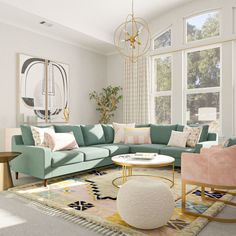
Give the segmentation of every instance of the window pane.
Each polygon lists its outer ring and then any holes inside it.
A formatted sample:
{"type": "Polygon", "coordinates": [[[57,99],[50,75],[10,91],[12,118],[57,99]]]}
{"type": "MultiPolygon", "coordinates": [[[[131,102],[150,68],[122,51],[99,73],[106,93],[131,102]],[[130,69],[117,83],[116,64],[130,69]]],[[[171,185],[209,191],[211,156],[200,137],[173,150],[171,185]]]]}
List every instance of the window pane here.
{"type": "Polygon", "coordinates": [[[154,40],[154,50],[162,47],[166,47],[171,46],[171,29],[168,30],[159,36],[155,39],[154,40]]]}
{"type": "Polygon", "coordinates": [[[188,89],[197,88],[215,87],[220,86],[220,48],[218,47],[216,48],[210,49],[199,51],[198,51],[187,53],[187,85],[188,89]]]}
{"type": "Polygon", "coordinates": [[[203,39],[210,38],[210,37],[219,36],[220,28],[219,18],[219,14],[218,10],[213,12],[206,13],[196,16],[192,17],[186,20],[187,30],[187,42],[203,39]]]}
{"type": "Polygon", "coordinates": [[[171,57],[169,56],[165,57],[162,57],[155,59],[156,78],[156,90],[159,91],[166,91],[171,90],[171,57]]]}
{"type": "Polygon", "coordinates": [[[220,98],[219,92],[215,92],[213,93],[205,93],[193,94],[187,95],[187,112],[186,114],[187,124],[197,124],[195,123],[204,124],[209,124],[210,126],[210,130],[213,131],[218,132],[220,128],[219,125],[220,124],[219,120],[220,98]]]}
{"type": "Polygon", "coordinates": [[[171,122],[171,96],[159,96],[161,97],[156,97],[155,102],[155,111],[156,123],[161,124],[170,124],[171,122]]]}

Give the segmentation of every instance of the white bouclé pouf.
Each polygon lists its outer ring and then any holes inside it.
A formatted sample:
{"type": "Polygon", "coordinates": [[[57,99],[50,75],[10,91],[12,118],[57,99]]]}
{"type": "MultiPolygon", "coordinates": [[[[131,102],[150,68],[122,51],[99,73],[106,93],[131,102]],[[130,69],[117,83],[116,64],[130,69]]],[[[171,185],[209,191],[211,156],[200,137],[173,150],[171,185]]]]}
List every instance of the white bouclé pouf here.
{"type": "Polygon", "coordinates": [[[166,224],[171,217],[175,206],[174,199],[169,187],[169,186],[162,182],[156,181],[149,178],[145,178],[141,180],[131,180],[125,183],[119,190],[117,198],[117,208],[120,215],[123,220],[130,225],[137,228],[142,229],[152,229],[160,227],[166,224]]]}

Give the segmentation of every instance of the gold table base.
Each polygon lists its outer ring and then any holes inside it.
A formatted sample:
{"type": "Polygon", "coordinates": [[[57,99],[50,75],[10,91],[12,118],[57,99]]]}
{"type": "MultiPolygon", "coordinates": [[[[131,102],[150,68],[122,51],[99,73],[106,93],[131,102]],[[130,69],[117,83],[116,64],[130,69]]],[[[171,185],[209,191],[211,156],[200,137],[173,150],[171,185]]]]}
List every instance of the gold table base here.
{"type": "MultiPolygon", "coordinates": [[[[122,176],[115,178],[112,182],[113,186],[117,187],[117,188],[121,187],[117,184],[116,185],[116,181],[122,179],[122,184],[124,184],[128,179],[128,178],[136,176],[143,176],[153,178],[157,178],[166,180],[170,182],[170,187],[171,189],[174,185],[174,163],[173,163],[164,166],[172,166],[172,179],[170,179],[166,177],[157,175],[133,175],[133,166],[122,165],[122,176]]],[[[138,166],[136,167],[142,168],[142,166],[138,166]]],[[[162,164],[161,168],[163,166],[162,164]]],[[[160,167],[159,165],[158,167],[160,167]]]]}

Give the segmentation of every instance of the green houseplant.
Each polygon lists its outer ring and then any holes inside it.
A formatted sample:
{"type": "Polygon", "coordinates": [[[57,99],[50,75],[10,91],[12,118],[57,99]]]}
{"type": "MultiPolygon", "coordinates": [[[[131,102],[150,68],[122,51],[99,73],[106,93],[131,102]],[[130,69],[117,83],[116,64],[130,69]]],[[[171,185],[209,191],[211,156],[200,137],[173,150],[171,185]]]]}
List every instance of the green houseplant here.
{"type": "Polygon", "coordinates": [[[95,100],[97,106],[96,110],[100,112],[100,116],[99,123],[104,123],[104,124],[108,123],[113,116],[114,116],[114,112],[118,107],[118,105],[122,97],[121,93],[122,89],[120,86],[109,86],[107,87],[102,89],[102,92],[99,93],[95,91],[89,93],[90,100],[95,100]]]}

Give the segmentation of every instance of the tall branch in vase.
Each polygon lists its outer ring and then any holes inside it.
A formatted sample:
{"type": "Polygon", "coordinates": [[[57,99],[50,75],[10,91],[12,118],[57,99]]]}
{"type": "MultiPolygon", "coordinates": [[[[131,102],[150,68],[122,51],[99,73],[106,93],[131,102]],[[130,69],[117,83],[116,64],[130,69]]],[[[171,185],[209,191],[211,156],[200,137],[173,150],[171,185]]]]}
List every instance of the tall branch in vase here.
{"type": "Polygon", "coordinates": [[[94,91],[89,94],[90,100],[95,100],[97,106],[96,110],[99,111],[100,115],[99,123],[105,123],[103,124],[109,123],[112,117],[114,117],[114,112],[117,110],[119,102],[121,101],[122,97],[121,93],[122,89],[120,86],[109,86],[107,87],[102,89],[102,92],[98,93],[99,92],[94,91]]]}

